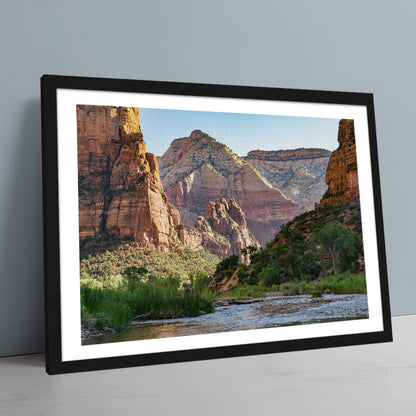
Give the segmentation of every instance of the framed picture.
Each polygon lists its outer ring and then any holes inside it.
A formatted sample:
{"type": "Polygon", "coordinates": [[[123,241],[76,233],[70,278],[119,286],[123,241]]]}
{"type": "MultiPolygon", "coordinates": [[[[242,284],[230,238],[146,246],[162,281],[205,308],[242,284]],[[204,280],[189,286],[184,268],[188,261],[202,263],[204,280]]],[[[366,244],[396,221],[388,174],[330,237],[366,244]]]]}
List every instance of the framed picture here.
{"type": "Polygon", "coordinates": [[[49,374],[250,355],[391,341],[392,337],[383,228],[373,100],[373,94],[56,76],[45,75],[41,79],[42,109],[47,370],[49,374]]]}

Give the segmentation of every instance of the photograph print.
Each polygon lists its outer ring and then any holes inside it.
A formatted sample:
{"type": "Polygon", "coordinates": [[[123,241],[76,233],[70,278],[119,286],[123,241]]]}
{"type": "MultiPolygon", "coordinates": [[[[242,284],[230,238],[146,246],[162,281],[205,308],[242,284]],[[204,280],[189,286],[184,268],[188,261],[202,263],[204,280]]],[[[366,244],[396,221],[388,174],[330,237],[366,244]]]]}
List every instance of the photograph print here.
{"type": "Polygon", "coordinates": [[[391,340],[391,333],[372,94],[328,92],[50,76],[43,77],[43,121],[45,273],[47,341],[47,372],[52,373],[141,365],[386,341],[391,340]]]}
{"type": "Polygon", "coordinates": [[[317,119],[297,117],[169,110],[128,107],[77,105],[79,198],[81,333],[83,345],[100,343],[182,336],[368,318],[368,313],[354,126],[354,119],[317,119]]]}

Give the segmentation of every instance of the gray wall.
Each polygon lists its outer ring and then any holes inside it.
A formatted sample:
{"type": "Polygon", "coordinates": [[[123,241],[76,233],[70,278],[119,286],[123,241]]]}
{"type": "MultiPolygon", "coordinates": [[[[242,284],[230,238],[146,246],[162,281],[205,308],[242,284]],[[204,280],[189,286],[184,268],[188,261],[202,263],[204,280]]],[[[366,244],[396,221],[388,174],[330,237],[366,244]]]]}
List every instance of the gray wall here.
{"type": "Polygon", "coordinates": [[[1,63],[0,123],[1,129],[0,175],[0,355],[40,352],[44,349],[42,250],[41,171],[39,79],[43,73],[55,74],[298,88],[369,92],[374,92],[389,275],[393,315],[416,313],[416,281],[413,269],[415,218],[414,156],[416,152],[415,127],[416,107],[414,103],[416,51],[415,3],[411,1],[320,0],[264,1],[179,1],[171,2],[130,0],[118,1],[100,0],[44,1],[3,2],[0,15],[1,63]]]}

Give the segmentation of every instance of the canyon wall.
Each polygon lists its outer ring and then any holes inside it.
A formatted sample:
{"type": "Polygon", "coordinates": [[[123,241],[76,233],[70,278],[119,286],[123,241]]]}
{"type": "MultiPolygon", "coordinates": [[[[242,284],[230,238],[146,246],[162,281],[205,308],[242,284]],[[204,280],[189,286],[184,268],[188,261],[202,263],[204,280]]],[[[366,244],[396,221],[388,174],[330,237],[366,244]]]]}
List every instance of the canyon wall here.
{"type": "Polygon", "coordinates": [[[326,170],[331,152],[327,150],[313,148],[309,149],[301,148],[301,149],[270,151],[263,151],[259,150],[249,152],[244,159],[254,167],[275,187],[281,190],[284,195],[289,198],[298,203],[304,211],[312,210],[321,199],[327,188],[325,181],[326,170]]]}
{"type": "Polygon", "coordinates": [[[245,214],[248,228],[262,246],[272,239],[275,233],[279,231],[280,226],[303,211],[298,204],[285,196],[282,192],[274,187],[250,164],[231,151],[228,147],[201,131],[195,129],[189,137],[174,140],[169,148],[163,156],[159,158],[160,173],[164,187],[169,200],[180,210],[182,223],[187,227],[192,227],[198,217],[204,216],[208,202],[221,198],[234,199],[245,214]]]}
{"type": "Polygon", "coordinates": [[[157,159],[153,154],[146,152],[146,145],[141,130],[138,109],[130,107],[118,107],[83,105],[77,105],[77,114],[79,195],[79,228],[80,238],[93,237],[106,233],[120,237],[129,237],[138,241],[144,246],[157,248],[163,251],[169,250],[170,244],[177,234],[173,231],[180,229],[179,213],[173,206],[169,205],[160,179],[157,159]]]}

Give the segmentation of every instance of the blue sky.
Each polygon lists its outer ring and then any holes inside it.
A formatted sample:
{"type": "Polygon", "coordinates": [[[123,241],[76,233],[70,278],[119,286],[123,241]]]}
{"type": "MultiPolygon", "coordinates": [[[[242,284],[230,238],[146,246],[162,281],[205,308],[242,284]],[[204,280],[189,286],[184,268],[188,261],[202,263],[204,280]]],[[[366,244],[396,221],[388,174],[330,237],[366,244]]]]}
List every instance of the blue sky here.
{"type": "Polygon", "coordinates": [[[337,136],[339,119],[334,119],[299,117],[211,112],[139,108],[139,113],[142,131],[147,147],[147,151],[153,153],[157,156],[161,156],[168,148],[172,140],[189,136],[193,130],[201,130],[214,138],[218,141],[225,144],[240,156],[245,156],[250,150],[283,150],[303,147],[307,148],[312,147],[324,148],[332,151],[338,147],[337,136]]]}

